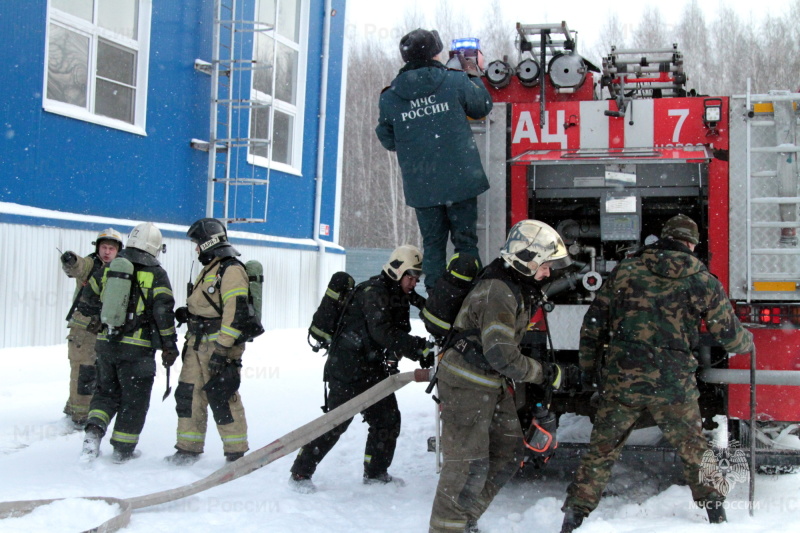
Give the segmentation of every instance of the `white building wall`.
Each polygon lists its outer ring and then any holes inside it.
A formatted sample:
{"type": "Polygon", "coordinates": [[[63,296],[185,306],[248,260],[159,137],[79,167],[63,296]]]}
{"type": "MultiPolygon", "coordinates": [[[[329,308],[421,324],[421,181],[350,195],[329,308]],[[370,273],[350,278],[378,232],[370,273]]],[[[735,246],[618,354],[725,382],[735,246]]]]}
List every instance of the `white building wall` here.
{"type": "MultiPolygon", "coordinates": [[[[86,255],[94,251],[93,241],[98,231],[6,223],[0,223],[0,348],[59,344],[64,343],[67,332],[65,317],[73,301],[75,282],[64,275],[59,261],[60,251],[71,250],[80,255],[86,255]]],[[[339,247],[330,245],[321,258],[310,240],[275,239],[239,232],[230,232],[231,239],[244,261],[255,259],[262,263],[265,277],[262,315],[264,327],[268,329],[307,327],[321,297],[319,291],[333,273],[345,268],[345,256],[339,247]]],[[[165,233],[166,254],[160,254],[159,259],[169,275],[177,306],[185,305],[187,283],[197,276],[201,267],[192,243],[184,237],[187,227],[155,224],[165,233]]],[[[136,221],[124,226],[118,220],[109,220],[103,227],[113,226],[126,236],[136,221]]],[[[100,221],[93,216],[92,224],[100,221]]]]}

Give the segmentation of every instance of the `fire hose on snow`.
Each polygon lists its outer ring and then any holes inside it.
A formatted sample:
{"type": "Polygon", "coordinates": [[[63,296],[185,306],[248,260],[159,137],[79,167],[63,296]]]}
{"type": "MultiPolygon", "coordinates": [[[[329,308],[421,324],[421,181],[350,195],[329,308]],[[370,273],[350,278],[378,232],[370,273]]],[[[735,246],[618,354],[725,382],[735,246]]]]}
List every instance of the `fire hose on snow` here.
{"type": "MultiPolygon", "coordinates": [[[[216,471],[204,478],[184,486],[131,498],[123,499],[108,497],[85,497],[84,499],[105,501],[106,503],[119,505],[120,509],[119,513],[99,526],[88,531],[101,533],[115,531],[128,525],[133,510],[166,503],[190,496],[247,475],[309,443],[367,408],[412,382],[430,382],[432,371],[427,369],[417,369],[416,371],[394,374],[339,407],[279,438],[271,443],[216,471]]],[[[52,503],[60,499],[0,502],[0,519],[23,516],[38,507],[52,503]]]]}

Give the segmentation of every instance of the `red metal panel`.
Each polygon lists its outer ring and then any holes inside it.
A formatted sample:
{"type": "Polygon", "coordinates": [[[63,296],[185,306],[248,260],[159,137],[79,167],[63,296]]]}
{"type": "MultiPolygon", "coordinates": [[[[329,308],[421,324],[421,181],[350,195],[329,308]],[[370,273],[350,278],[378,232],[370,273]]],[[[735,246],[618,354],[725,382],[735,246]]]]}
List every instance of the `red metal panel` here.
{"type": "MultiPolygon", "coordinates": [[[[482,78],[486,87],[495,103],[539,103],[541,89],[538,84],[534,87],[524,87],[516,76],[512,76],[509,85],[501,89],[496,89],[490,85],[486,77],[482,78]]],[[[549,82],[549,77],[545,77],[545,99],[547,104],[554,102],[577,101],[586,101],[593,100],[594,74],[589,72],[580,88],[574,93],[562,93],[556,92],[556,88],[549,82]]]]}
{"type": "MultiPolygon", "coordinates": [[[[800,370],[800,331],[793,329],[763,329],[752,330],[757,349],[757,370],[800,370]]],[[[758,385],[757,390],[757,414],[759,420],[800,421],[800,388],[791,386],[758,385]]],[[[728,397],[728,414],[729,418],[749,419],[750,385],[730,385],[728,397]]],[[[750,354],[740,354],[730,358],[728,367],[736,369],[750,369],[750,354]]]]}

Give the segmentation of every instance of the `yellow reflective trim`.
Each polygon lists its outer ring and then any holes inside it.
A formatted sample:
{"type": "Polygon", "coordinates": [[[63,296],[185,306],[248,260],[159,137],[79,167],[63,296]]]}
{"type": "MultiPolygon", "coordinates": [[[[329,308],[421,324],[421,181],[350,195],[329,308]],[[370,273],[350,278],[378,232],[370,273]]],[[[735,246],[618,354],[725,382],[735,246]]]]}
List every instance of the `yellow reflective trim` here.
{"type": "Polygon", "coordinates": [[[326,291],[325,296],[326,296],[338,301],[340,297],[340,293],[328,288],[326,291]]]}
{"type": "Polygon", "coordinates": [[[443,360],[440,365],[448,370],[452,373],[469,381],[480,385],[493,388],[500,387],[504,384],[501,379],[495,379],[475,373],[463,368],[443,360]]]}
{"type": "Polygon", "coordinates": [[[96,409],[90,411],[87,418],[98,418],[107,426],[110,420],[110,416],[104,411],[96,409]]]}
{"type": "Polygon", "coordinates": [[[470,277],[462,275],[457,272],[451,270],[450,274],[457,278],[458,278],[465,281],[470,282],[473,280],[473,277],[470,277]]]}
{"type": "Polygon", "coordinates": [[[155,296],[162,295],[162,294],[173,295],[173,293],[171,289],[164,287],[156,287],[153,291],[155,296]]]}
{"type": "Polygon", "coordinates": [[[464,531],[467,524],[467,520],[445,520],[437,518],[431,518],[431,525],[439,529],[451,530],[456,531],[464,531]]]}
{"type": "Polygon", "coordinates": [[[223,442],[230,443],[243,442],[247,440],[247,435],[245,434],[240,434],[242,435],[237,435],[223,436],[222,439],[223,442]]]}
{"type": "Polygon", "coordinates": [[[427,308],[423,308],[423,315],[431,322],[442,329],[449,331],[451,328],[451,324],[445,322],[434,315],[427,310],[427,308]]]}
{"type": "MultiPolygon", "coordinates": [[[[97,283],[94,277],[91,277],[89,281],[89,285],[92,290],[95,294],[100,295],[101,291],[97,284],[97,283]]],[[[103,277],[105,278],[105,274],[103,277]]]]}
{"type": "Polygon", "coordinates": [[[236,288],[227,292],[222,295],[222,301],[224,305],[229,298],[237,296],[247,296],[248,292],[247,288],[236,288]]]}
{"type": "Polygon", "coordinates": [[[312,325],[310,329],[314,333],[319,336],[323,338],[327,341],[331,341],[331,335],[330,335],[316,327],[312,325]]]}
{"type": "Polygon", "coordinates": [[[139,438],[139,434],[130,434],[117,431],[113,431],[111,439],[121,442],[132,444],[138,443],[139,438]]]}
{"type": "Polygon", "coordinates": [[[223,333],[235,338],[237,338],[241,335],[241,331],[231,327],[223,325],[220,330],[219,333],[223,333]]]}
{"type": "Polygon", "coordinates": [[[178,433],[176,439],[189,442],[204,442],[205,438],[205,433],[193,432],[186,432],[184,433],[178,433]]]}

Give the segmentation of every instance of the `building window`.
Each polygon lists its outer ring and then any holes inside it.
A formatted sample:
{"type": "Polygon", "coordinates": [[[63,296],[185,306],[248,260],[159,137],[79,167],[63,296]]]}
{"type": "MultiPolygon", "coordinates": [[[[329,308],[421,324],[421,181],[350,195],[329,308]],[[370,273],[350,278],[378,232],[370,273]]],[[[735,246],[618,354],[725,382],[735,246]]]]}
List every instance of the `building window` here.
{"type": "Polygon", "coordinates": [[[251,98],[256,104],[250,114],[250,134],[252,138],[269,140],[270,143],[251,145],[250,154],[252,163],[299,174],[301,165],[304,97],[305,93],[305,66],[307,34],[308,0],[258,0],[256,8],[256,21],[274,26],[272,30],[256,32],[254,43],[254,58],[256,62],[252,78],[251,98]]]}
{"type": "Polygon", "coordinates": [[[146,110],[146,99],[151,0],[49,0],[44,100],[45,110],[83,120],[138,133],[144,134],[146,110]]]}

